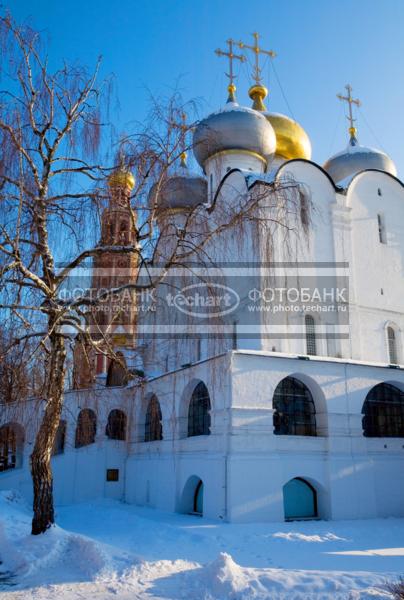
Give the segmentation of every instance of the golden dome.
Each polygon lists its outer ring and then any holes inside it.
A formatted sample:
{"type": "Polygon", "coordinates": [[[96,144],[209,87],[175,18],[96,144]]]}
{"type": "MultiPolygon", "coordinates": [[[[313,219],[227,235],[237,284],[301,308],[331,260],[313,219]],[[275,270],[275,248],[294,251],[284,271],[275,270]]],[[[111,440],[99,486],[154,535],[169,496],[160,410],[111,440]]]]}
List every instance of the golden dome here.
{"type": "Polygon", "coordinates": [[[122,169],[118,169],[111,174],[108,179],[108,184],[111,188],[116,187],[125,187],[131,190],[135,187],[135,179],[132,173],[128,171],[122,169]]]}
{"type": "Polygon", "coordinates": [[[250,98],[254,101],[253,108],[258,111],[263,112],[275,131],[276,137],[276,155],[288,160],[299,158],[307,159],[311,159],[311,145],[309,137],[300,124],[285,115],[267,112],[263,101],[269,92],[264,86],[259,85],[255,85],[250,88],[249,93],[250,98]]]}

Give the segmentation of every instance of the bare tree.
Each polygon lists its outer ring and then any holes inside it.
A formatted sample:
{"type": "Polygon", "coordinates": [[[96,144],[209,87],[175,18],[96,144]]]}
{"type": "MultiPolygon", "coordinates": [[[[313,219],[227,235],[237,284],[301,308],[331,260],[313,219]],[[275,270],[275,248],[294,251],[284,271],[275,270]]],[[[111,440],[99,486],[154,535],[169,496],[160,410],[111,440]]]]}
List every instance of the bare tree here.
{"type": "Polygon", "coordinates": [[[34,494],[33,534],[44,532],[54,520],[51,465],[50,460],[61,412],[66,369],[66,339],[63,329],[70,321],[68,310],[58,299],[58,292],[66,276],[56,263],[78,249],[80,225],[90,219],[98,197],[97,182],[105,175],[96,159],[101,143],[101,111],[106,98],[106,82],[96,85],[99,64],[90,75],[85,68],[65,65],[52,74],[41,50],[39,36],[28,27],[19,27],[9,15],[0,18],[0,31],[2,47],[1,71],[3,86],[0,97],[0,204],[1,306],[5,318],[20,323],[15,328],[15,343],[23,343],[26,339],[36,340],[37,350],[45,352],[47,365],[43,392],[45,410],[32,455],[32,471],[34,494]]]}
{"type": "Polygon", "coordinates": [[[41,395],[44,378],[44,365],[41,361],[42,355],[37,355],[32,359],[35,349],[35,342],[28,337],[16,346],[13,332],[4,330],[0,331],[0,403],[5,405],[16,404],[25,401],[30,397],[39,396],[41,395]]]}
{"type": "Polygon", "coordinates": [[[92,316],[95,307],[113,298],[119,299],[125,292],[156,288],[173,266],[185,265],[190,258],[209,263],[206,249],[210,241],[228,228],[241,227],[243,222],[256,222],[258,227],[283,226],[288,231],[293,228],[288,217],[293,214],[298,221],[302,214],[299,194],[284,195],[285,188],[295,189],[295,183],[274,186],[269,197],[267,187],[256,186],[255,193],[245,195],[231,207],[214,202],[202,211],[197,208],[189,213],[180,229],[168,224],[155,229],[160,197],[172,165],[185,150],[185,130],[176,126],[183,107],[175,94],[166,102],[153,102],[150,121],[135,134],[120,141],[126,148],[126,162],[120,169],[129,168],[135,173],[136,184],[131,193],[123,193],[118,201],[130,212],[132,237],[113,243],[101,234],[101,243],[91,234],[98,229],[99,213],[108,198],[104,180],[118,167],[119,159],[108,168],[105,163],[109,129],[108,118],[109,80],[98,82],[99,63],[92,73],[81,67],[66,65],[52,72],[42,50],[40,36],[29,28],[18,26],[10,16],[0,17],[0,32],[3,51],[0,66],[4,90],[0,90],[0,310],[5,318],[14,322],[14,343],[34,342],[32,356],[44,354],[46,362],[45,377],[42,392],[44,410],[31,458],[34,495],[32,533],[38,534],[46,531],[54,521],[51,457],[62,411],[69,343],[78,336],[84,346],[120,361],[111,340],[109,328],[98,327],[92,316]],[[168,234],[173,239],[163,256],[159,255],[159,274],[137,281],[114,283],[93,297],[85,293],[66,300],[61,291],[78,268],[88,261],[104,255],[130,256],[144,274],[160,248],[159,240],[168,234]]]}

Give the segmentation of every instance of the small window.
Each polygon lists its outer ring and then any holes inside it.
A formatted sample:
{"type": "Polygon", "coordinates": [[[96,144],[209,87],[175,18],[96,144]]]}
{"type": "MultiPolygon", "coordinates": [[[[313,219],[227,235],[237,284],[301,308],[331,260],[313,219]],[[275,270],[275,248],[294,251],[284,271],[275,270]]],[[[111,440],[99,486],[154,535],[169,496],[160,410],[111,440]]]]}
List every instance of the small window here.
{"type": "Polygon", "coordinates": [[[109,482],[118,482],[119,480],[119,469],[107,469],[106,472],[106,481],[109,482]]]}
{"type": "Polygon", "coordinates": [[[124,221],[122,221],[120,225],[119,238],[121,243],[125,244],[128,242],[128,238],[127,223],[124,221]]]}
{"type": "Polygon", "coordinates": [[[299,192],[300,204],[300,217],[301,223],[304,229],[308,228],[310,224],[310,206],[309,199],[304,191],[300,190],[299,192]]]}
{"type": "Polygon", "coordinates": [[[397,348],[396,335],[394,328],[390,326],[388,327],[387,328],[387,334],[388,346],[389,360],[390,364],[398,364],[397,348]]]}
{"type": "Polygon", "coordinates": [[[124,356],[121,352],[117,352],[116,355],[117,359],[111,361],[108,369],[106,383],[106,387],[124,386],[128,383],[126,363],[124,356]]]}
{"type": "Polygon", "coordinates": [[[378,222],[379,242],[382,244],[386,244],[387,242],[385,225],[384,218],[382,214],[378,214],[377,217],[378,222]]]}
{"type": "Polygon", "coordinates": [[[305,319],[306,335],[306,351],[308,355],[317,355],[317,345],[316,340],[315,323],[314,318],[310,315],[306,315],[305,319]]]}

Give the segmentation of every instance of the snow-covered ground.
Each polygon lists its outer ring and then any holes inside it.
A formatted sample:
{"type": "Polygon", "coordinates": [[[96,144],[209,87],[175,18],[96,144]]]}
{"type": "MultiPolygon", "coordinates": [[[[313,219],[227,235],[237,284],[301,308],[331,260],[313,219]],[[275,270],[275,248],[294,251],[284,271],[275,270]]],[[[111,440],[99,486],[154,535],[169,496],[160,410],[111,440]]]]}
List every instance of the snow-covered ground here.
{"type": "Polygon", "coordinates": [[[234,525],[213,522],[191,516],[167,514],[158,511],[105,500],[60,508],[57,512],[58,525],[42,536],[30,537],[30,510],[16,494],[2,492],[0,496],[0,561],[0,598],[12,600],[84,600],[135,599],[244,600],[254,599],[311,600],[355,600],[392,598],[382,587],[386,580],[396,580],[404,571],[404,520],[390,519],[367,521],[324,522],[319,521],[272,524],[234,525]]]}

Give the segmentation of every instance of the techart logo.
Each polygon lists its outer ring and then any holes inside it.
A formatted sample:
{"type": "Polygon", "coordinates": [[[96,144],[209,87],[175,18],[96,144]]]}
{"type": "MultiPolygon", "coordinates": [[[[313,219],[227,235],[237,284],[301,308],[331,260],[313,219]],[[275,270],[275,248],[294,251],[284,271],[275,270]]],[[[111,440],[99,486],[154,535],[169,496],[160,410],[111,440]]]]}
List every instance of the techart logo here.
{"type": "Polygon", "coordinates": [[[200,318],[211,318],[224,316],[233,312],[239,305],[240,301],[240,297],[234,290],[227,286],[216,283],[198,283],[187,286],[176,294],[167,294],[166,299],[169,306],[174,306],[181,312],[189,316],[200,318]]]}

